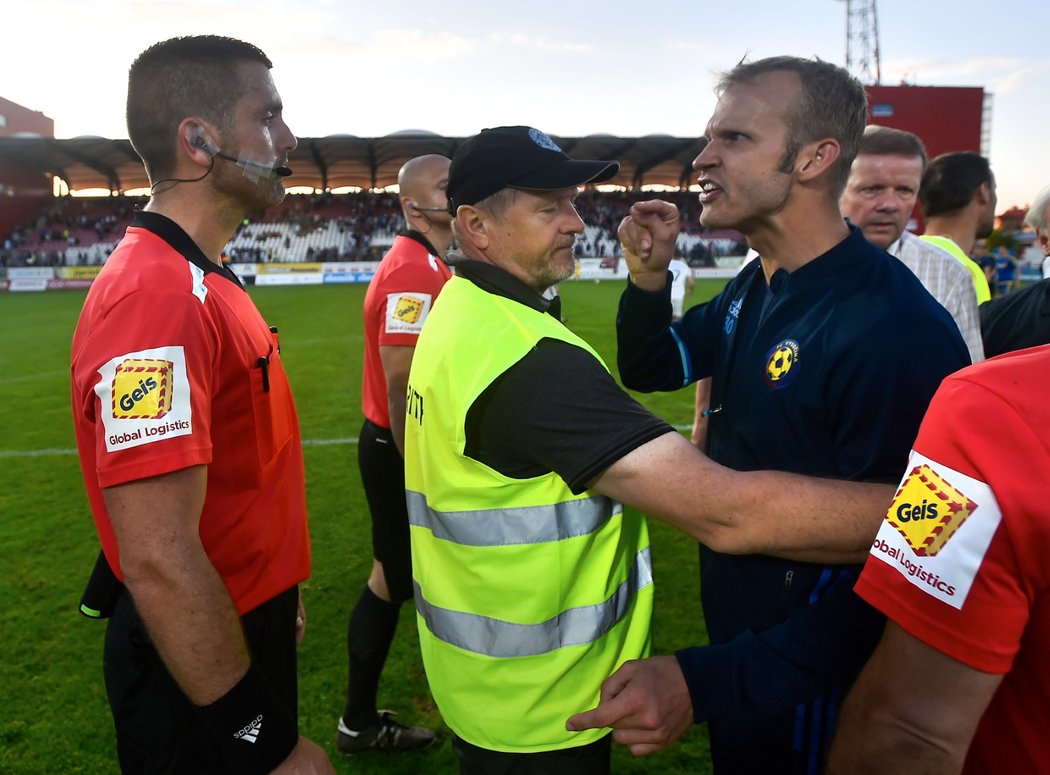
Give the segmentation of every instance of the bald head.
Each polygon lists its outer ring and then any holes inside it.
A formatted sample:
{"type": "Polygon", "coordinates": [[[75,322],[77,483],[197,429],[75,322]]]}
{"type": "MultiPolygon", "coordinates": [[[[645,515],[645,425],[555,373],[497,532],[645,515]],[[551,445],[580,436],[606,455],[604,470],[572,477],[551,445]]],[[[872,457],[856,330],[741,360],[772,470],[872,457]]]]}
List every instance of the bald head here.
{"type": "Polygon", "coordinates": [[[447,199],[446,192],[449,173],[450,159],[437,154],[428,154],[408,160],[401,168],[398,175],[399,197],[407,227],[426,235],[437,251],[443,256],[451,236],[451,217],[447,211],[447,199]]]}
{"type": "Polygon", "coordinates": [[[402,203],[408,217],[408,207],[414,203],[418,208],[437,207],[445,207],[444,200],[450,162],[449,158],[436,154],[428,154],[408,160],[401,168],[398,175],[398,182],[402,203]],[[440,202],[433,203],[434,191],[440,192],[440,202]]]}

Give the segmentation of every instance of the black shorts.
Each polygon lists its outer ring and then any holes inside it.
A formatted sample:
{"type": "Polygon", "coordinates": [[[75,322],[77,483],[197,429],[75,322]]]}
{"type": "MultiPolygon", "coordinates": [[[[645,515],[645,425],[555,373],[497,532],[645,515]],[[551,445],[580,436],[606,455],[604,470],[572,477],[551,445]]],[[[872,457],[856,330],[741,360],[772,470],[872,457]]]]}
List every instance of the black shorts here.
{"type": "MultiPolygon", "coordinates": [[[[222,762],[218,745],[159,657],[127,592],[121,591],[106,630],[103,673],[116,731],[118,757],[122,772],[155,775],[233,775],[222,762]]],[[[295,627],[299,588],[293,587],[243,616],[241,620],[254,666],[259,667],[293,718],[297,720],[297,689],[295,627]]]]}
{"type": "Polygon", "coordinates": [[[373,551],[375,559],[382,563],[386,582],[393,600],[399,602],[413,598],[409,524],[405,492],[404,462],[395,444],[391,431],[366,419],[360,432],[358,454],[359,468],[371,516],[373,551]]]}

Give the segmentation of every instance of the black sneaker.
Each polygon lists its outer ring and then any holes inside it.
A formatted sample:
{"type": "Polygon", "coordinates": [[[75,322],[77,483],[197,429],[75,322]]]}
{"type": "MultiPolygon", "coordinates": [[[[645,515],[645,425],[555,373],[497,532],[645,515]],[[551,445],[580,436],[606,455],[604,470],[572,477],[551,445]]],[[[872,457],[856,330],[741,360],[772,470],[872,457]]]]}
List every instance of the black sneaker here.
{"type": "Polygon", "coordinates": [[[397,713],[387,710],[379,710],[379,724],[364,730],[355,731],[348,728],[340,717],[337,729],[337,749],[344,754],[351,754],[371,749],[383,750],[385,749],[400,750],[426,747],[435,740],[435,733],[428,728],[419,726],[404,726],[390,718],[397,713]]]}

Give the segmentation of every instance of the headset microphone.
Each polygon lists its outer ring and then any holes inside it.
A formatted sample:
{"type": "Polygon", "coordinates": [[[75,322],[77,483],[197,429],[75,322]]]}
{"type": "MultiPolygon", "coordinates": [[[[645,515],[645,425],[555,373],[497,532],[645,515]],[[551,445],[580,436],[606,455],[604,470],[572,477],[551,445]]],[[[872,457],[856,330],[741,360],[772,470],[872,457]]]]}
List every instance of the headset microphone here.
{"type": "Polygon", "coordinates": [[[283,177],[288,177],[294,173],[288,166],[274,166],[235,157],[226,154],[219,149],[210,145],[203,135],[198,135],[194,141],[195,145],[210,154],[231,162],[246,169],[250,167],[283,177]]]}
{"type": "MultiPolygon", "coordinates": [[[[214,155],[224,159],[244,168],[249,167],[282,177],[292,176],[293,172],[288,166],[273,166],[244,159],[237,158],[224,153],[218,150],[214,150],[214,155]]],[[[205,150],[212,150],[207,148],[205,150]]]]}

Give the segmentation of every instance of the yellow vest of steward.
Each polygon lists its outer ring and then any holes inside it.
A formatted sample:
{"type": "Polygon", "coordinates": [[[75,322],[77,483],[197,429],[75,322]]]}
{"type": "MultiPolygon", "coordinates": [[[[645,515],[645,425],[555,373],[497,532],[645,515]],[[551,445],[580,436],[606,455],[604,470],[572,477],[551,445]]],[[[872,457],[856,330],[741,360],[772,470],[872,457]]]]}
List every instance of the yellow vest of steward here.
{"type": "Polygon", "coordinates": [[[965,253],[954,241],[949,238],[935,235],[920,235],[921,239],[948,252],[967,268],[972,275],[978,306],[990,300],[991,296],[989,283],[982,267],[965,253]]]}
{"type": "Polygon", "coordinates": [[[490,750],[525,753],[570,748],[599,740],[608,730],[567,733],[565,719],[598,703],[601,683],[624,662],[648,655],[653,592],[648,533],[643,516],[623,513],[622,505],[592,491],[575,496],[556,473],[514,480],[464,455],[466,413],[478,396],[543,338],[558,339],[583,348],[601,361],[591,347],[551,316],[482,290],[465,278],[452,277],[433,306],[416,346],[409,380],[405,456],[415,592],[422,656],[433,696],[449,728],[471,744],[490,750]]]}

